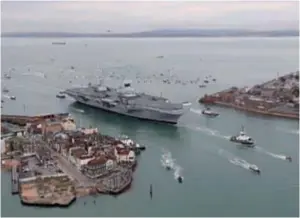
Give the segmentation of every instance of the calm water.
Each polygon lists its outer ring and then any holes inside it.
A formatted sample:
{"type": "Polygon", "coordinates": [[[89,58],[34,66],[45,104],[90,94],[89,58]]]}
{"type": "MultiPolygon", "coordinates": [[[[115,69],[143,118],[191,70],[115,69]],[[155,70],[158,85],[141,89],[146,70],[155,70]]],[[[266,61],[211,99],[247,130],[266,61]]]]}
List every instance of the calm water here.
{"type": "Polygon", "coordinates": [[[80,199],[68,209],[45,209],[24,207],[20,205],[19,198],[10,194],[10,175],[2,172],[2,216],[192,216],[298,216],[299,158],[298,121],[248,115],[228,109],[216,108],[221,114],[217,119],[208,119],[200,115],[201,106],[196,101],[201,95],[226,88],[230,86],[252,85],[275,77],[278,73],[283,74],[298,69],[298,38],[279,39],[257,38],[241,39],[237,38],[229,39],[223,39],[66,39],[67,46],[54,46],[50,43],[56,39],[2,39],[2,74],[13,67],[12,80],[2,80],[2,85],[10,90],[9,94],[18,97],[15,102],[4,97],[5,102],[2,114],[41,114],[51,112],[70,112],[81,126],[97,126],[103,133],[113,135],[126,134],[149,148],[139,157],[139,165],[130,191],[116,198],[108,196],[100,196],[96,198],[97,206],[93,205],[93,197],[88,197],[80,199]],[[192,110],[182,116],[177,126],[173,126],[142,121],[103,112],[73,103],[70,99],[60,100],[55,98],[55,94],[62,89],[72,86],[81,85],[97,81],[96,75],[105,77],[107,84],[116,86],[121,84],[123,78],[132,79],[136,89],[150,93],[164,96],[176,101],[192,101],[192,110]],[[205,89],[200,89],[195,85],[168,85],[153,79],[152,83],[136,83],[136,75],[145,78],[155,74],[158,78],[161,73],[187,80],[204,77],[210,74],[217,79],[217,83],[211,84],[205,89]],[[178,184],[174,179],[173,173],[164,170],[160,162],[163,149],[169,150],[182,168],[182,174],[185,179],[183,184],[178,184]],[[245,125],[247,133],[257,140],[257,149],[242,149],[228,141],[228,136],[236,134],[241,125],[245,125]],[[262,171],[261,176],[255,175],[248,170],[231,162],[236,157],[258,166],[262,171]],[[280,155],[292,155],[293,163],[282,160],[280,155]],[[149,197],[149,184],[153,184],[153,201],[149,197]],[[164,59],[154,58],[164,54],[164,59]],[[75,66],[75,71],[69,68],[75,66]]]}

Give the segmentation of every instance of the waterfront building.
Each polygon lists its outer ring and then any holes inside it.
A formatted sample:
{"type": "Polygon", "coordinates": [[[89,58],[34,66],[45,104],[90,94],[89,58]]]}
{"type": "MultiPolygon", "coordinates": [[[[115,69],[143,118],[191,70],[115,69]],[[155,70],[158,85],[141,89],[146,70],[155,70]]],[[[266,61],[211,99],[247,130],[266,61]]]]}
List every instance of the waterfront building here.
{"type": "Polygon", "coordinates": [[[61,124],[63,128],[63,129],[68,131],[72,131],[76,130],[76,125],[74,119],[70,117],[68,117],[63,119],[62,120],[61,124]]]}
{"type": "Polygon", "coordinates": [[[122,148],[117,146],[115,149],[114,154],[118,163],[131,163],[135,162],[135,155],[134,151],[132,151],[126,148],[122,148]]]}
{"type": "Polygon", "coordinates": [[[89,135],[93,134],[98,133],[98,129],[96,128],[82,128],[79,130],[85,134],[85,135],[89,135]]]}
{"type": "Polygon", "coordinates": [[[82,172],[88,177],[93,179],[98,178],[104,175],[105,175],[115,168],[115,163],[112,159],[108,159],[104,156],[99,156],[101,157],[94,158],[94,159],[89,161],[87,164],[82,167],[82,172]]]}

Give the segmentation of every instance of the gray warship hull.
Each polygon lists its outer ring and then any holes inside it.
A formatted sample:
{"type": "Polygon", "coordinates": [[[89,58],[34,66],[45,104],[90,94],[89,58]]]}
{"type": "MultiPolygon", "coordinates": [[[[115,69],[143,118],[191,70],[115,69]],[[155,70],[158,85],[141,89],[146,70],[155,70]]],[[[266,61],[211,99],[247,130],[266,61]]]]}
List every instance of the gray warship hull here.
{"type": "MultiPolygon", "coordinates": [[[[113,96],[112,98],[108,98],[107,94],[98,96],[93,95],[92,97],[89,92],[83,92],[86,90],[77,91],[81,89],[80,88],[76,89],[70,89],[65,91],[65,93],[76,100],[76,101],[85,105],[100,109],[106,111],[123,115],[140,119],[167,123],[172,124],[176,124],[183,113],[183,109],[181,103],[179,108],[177,103],[177,108],[174,110],[163,108],[155,107],[143,104],[143,100],[138,104],[130,104],[126,100],[124,104],[124,99],[120,98],[115,94],[114,89],[111,96],[113,96]],[[118,99],[116,104],[114,100],[118,99]]],[[[161,101],[165,102],[165,99],[158,97],[156,101],[159,103],[161,101]]],[[[142,99],[146,97],[145,96],[153,98],[153,96],[143,94],[142,99]]],[[[165,104],[171,104],[170,102],[165,104]]]]}
{"type": "Polygon", "coordinates": [[[128,116],[133,117],[144,120],[149,120],[167,123],[173,124],[177,124],[178,120],[181,116],[181,113],[180,115],[163,113],[157,111],[153,111],[145,109],[141,110],[134,110],[130,111],[125,108],[119,107],[112,108],[108,108],[98,102],[92,100],[88,101],[85,101],[81,99],[79,99],[75,97],[74,99],[78,102],[92,107],[97,108],[102,110],[119,114],[128,116]]]}

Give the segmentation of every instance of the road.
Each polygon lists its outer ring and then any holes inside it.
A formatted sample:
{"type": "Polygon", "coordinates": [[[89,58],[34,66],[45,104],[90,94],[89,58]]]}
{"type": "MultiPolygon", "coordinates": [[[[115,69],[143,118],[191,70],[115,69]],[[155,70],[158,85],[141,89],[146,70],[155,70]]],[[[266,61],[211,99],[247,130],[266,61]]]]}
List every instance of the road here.
{"type": "Polygon", "coordinates": [[[79,183],[78,185],[81,186],[85,187],[94,186],[95,184],[96,183],[92,181],[81,173],[73,164],[68,161],[65,157],[51,149],[51,148],[47,146],[47,147],[51,153],[51,156],[57,158],[54,158],[58,165],[61,170],[79,183]]]}
{"type": "Polygon", "coordinates": [[[85,186],[83,187],[92,186],[95,184],[90,179],[85,176],[73,165],[64,157],[62,157],[62,155],[55,153],[55,155],[57,158],[57,162],[62,171],[67,174],[78,182],[80,186],[85,186]]]}

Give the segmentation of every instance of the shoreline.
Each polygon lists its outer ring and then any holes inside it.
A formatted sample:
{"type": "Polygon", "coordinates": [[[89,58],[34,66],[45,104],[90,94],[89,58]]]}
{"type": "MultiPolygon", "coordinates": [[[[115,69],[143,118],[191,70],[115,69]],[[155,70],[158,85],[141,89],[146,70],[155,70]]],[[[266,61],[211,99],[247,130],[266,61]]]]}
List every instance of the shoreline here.
{"type": "Polygon", "coordinates": [[[241,111],[245,111],[243,112],[249,113],[266,116],[276,117],[289,119],[296,120],[296,119],[299,120],[299,115],[289,114],[280,113],[276,112],[271,112],[258,110],[249,108],[243,107],[236,105],[228,103],[217,101],[212,104],[214,104],[218,106],[224,106],[222,107],[232,108],[241,111]]]}
{"type": "Polygon", "coordinates": [[[48,208],[58,207],[59,208],[67,208],[73,204],[77,199],[77,197],[73,197],[72,200],[67,203],[57,203],[57,202],[52,204],[49,202],[50,203],[34,202],[27,202],[23,199],[21,197],[21,201],[20,199],[22,205],[27,206],[33,207],[48,208]]]}
{"type": "Polygon", "coordinates": [[[289,119],[299,120],[299,71],[296,71],[260,84],[255,85],[252,87],[243,87],[241,88],[233,87],[208,95],[206,94],[197,101],[201,104],[221,106],[231,108],[249,113],[258,114],[264,116],[270,116],[289,119]]]}

